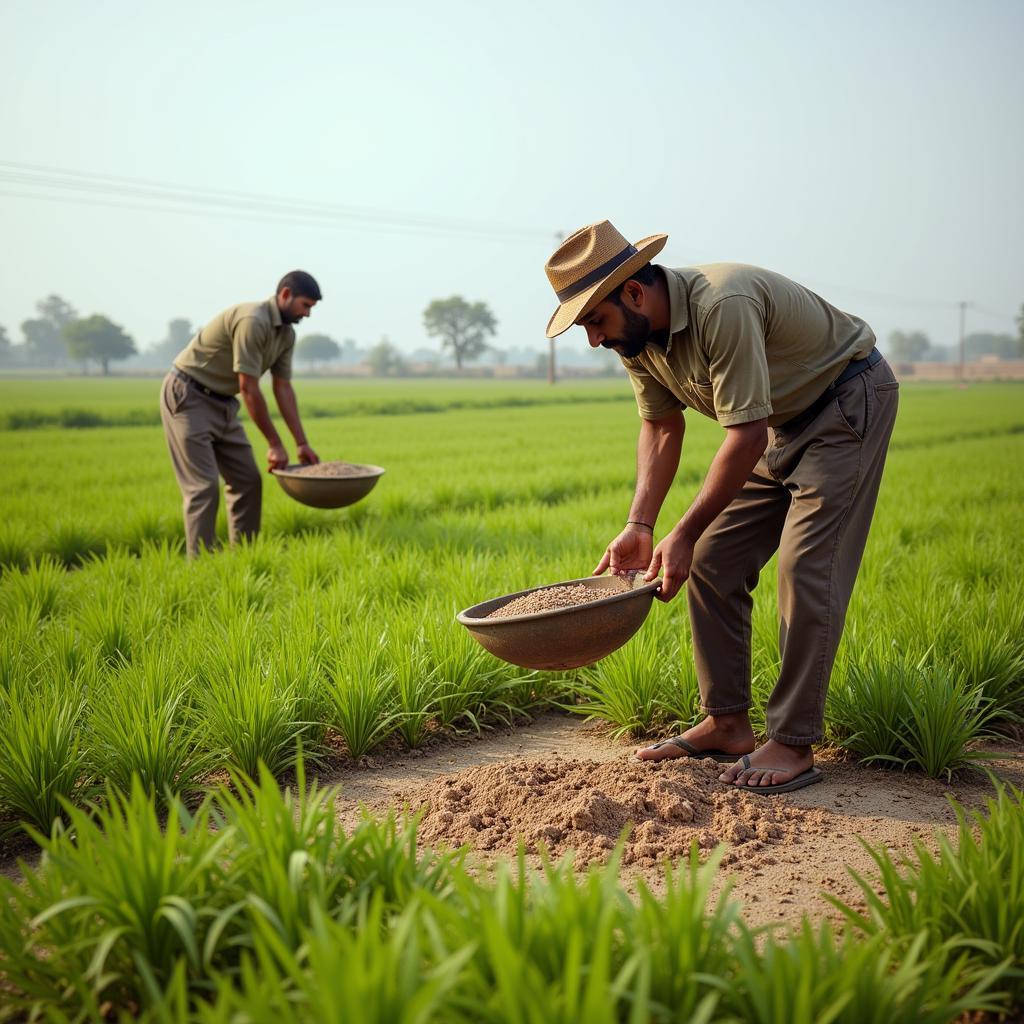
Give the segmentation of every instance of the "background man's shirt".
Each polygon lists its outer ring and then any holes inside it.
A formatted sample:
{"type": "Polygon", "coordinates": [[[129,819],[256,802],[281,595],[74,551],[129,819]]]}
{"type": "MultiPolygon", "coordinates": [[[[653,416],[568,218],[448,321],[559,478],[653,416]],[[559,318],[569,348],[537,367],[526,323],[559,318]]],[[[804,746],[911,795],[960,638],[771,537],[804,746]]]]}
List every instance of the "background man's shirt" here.
{"type": "Polygon", "coordinates": [[[865,357],[875,345],[875,335],[864,321],[837,309],[810,290],[777,273],[749,265],[724,263],[676,269],[664,268],[670,304],[670,338],[664,350],[651,342],[638,357],[621,359],[630,377],[642,419],[657,419],[688,406],[728,427],[765,418],[774,427],[804,411],[821,395],[850,360],[865,357]]]}
{"type": "Polygon", "coordinates": [[[184,350],[175,359],[173,365],[209,388],[221,394],[232,395],[239,393],[238,373],[244,373],[258,378],[269,369],[275,377],[290,379],[292,375],[292,354],[295,342],[294,328],[282,320],[275,295],[268,300],[237,304],[221,312],[196,333],[184,350]]]}

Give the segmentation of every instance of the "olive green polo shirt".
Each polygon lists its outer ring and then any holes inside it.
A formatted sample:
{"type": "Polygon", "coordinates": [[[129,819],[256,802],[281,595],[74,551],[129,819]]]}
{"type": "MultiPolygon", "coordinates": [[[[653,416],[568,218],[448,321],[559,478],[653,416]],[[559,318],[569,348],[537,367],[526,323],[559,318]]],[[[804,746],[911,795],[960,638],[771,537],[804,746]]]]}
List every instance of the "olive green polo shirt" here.
{"type": "Polygon", "coordinates": [[[663,267],[670,305],[670,337],[664,350],[651,342],[638,357],[622,359],[634,389],[640,416],[650,421],[688,406],[728,427],[765,418],[771,426],[780,425],[808,408],[827,388],[850,360],[866,356],[875,345],[875,335],[863,320],[838,310],[810,290],[776,273],[750,265],[724,263],[675,269],[663,267]]]}
{"type": "Polygon", "coordinates": [[[259,378],[269,369],[275,377],[290,379],[292,375],[292,356],[295,340],[294,327],[284,323],[277,305],[276,295],[265,301],[240,303],[221,312],[195,334],[186,347],[175,359],[173,365],[209,388],[221,394],[232,395],[239,393],[238,374],[242,373],[259,378]]]}

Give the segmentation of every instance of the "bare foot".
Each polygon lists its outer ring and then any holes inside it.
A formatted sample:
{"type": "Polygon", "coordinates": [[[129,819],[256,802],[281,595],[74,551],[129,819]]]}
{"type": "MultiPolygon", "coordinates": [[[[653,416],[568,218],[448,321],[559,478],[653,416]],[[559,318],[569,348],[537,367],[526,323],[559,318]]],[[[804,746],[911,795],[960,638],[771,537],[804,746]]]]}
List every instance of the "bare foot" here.
{"type": "MultiPolygon", "coordinates": [[[[746,712],[719,716],[709,716],[682,734],[681,738],[700,751],[714,751],[739,756],[753,750],[755,745],[754,735],[746,712]]],[[[644,760],[659,760],[683,756],[694,756],[672,742],[656,747],[650,746],[638,748],[635,756],[644,760]]]]}
{"type": "Polygon", "coordinates": [[[809,746],[793,746],[773,740],[769,740],[749,756],[750,768],[745,768],[741,762],[732,765],[719,776],[719,781],[733,785],[738,788],[780,785],[790,781],[813,766],[813,748],[809,746]]]}

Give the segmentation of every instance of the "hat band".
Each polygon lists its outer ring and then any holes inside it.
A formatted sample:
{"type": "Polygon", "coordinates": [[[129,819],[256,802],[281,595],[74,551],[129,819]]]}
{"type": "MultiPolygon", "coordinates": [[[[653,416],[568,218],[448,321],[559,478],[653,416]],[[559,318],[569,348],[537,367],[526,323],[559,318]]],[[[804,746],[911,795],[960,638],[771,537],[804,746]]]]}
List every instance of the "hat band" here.
{"type": "Polygon", "coordinates": [[[556,291],[556,296],[560,303],[564,303],[600,281],[638,252],[635,246],[629,244],[624,249],[589,273],[566,288],[556,291]]]}

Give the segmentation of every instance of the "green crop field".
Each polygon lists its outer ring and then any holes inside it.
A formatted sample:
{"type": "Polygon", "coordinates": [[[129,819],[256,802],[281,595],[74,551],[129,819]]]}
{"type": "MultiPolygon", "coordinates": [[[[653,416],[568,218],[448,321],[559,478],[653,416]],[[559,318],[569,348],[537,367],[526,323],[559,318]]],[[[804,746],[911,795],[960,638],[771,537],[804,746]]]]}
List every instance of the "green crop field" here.
{"type": "MultiPolygon", "coordinates": [[[[699,711],[684,600],[656,606],[635,640],[592,668],[564,674],[528,673],[492,659],[454,621],[455,611],[491,596],[588,574],[623,521],[632,494],[637,416],[626,382],[561,383],[300,381],[295,388],[320,457],[381,464],[388,472],[365,501],[327,512],[296,505],[267,477],[261,538],[188,563],[183,557],[180,503],[157,414],[158,380],[0,380],[0,566],[0,828],[32,831],[48,855],[21,885],[4,882],[0,932],[0,1019],[101,1020],[140,1016],[153,1021],[372,1020],[953,1020],[962,1012],[1020,1005],[1024,955],[1021,793],[1003,790],[978,821],[964,821],[959,844],[899,866],[879,855],[887,899],[836,935],[826,926],[766,942],[737,922],[730,903],[704,908],[709,875],[695,862],[678,866],[662,896],[627,897],[613,865],[580,881],[556,866],[532,879],[514,870],[483,883],[446,855],[418,856],[406,825],[368,823],[347,837],[332,823],[329,797],[313,787],[282,797],[273,777],[388,746],[417,747],[439,730],[472,732],[555,703],[632,734],[694,721],[699,711]]],[[[828,739],[860,759],[942,779],[979,763],[978,742],[1017,727],[1024,702],[1024,386],[907,386],[827,708],[828,739]]],[[[690,416],[679,477],[662,516],[662,532],[696,492],[722,432],[714,423],[690,416]]],[[[755,728],[777,668],[774,565],[766,567],[755,601],[755,728]]]]}

